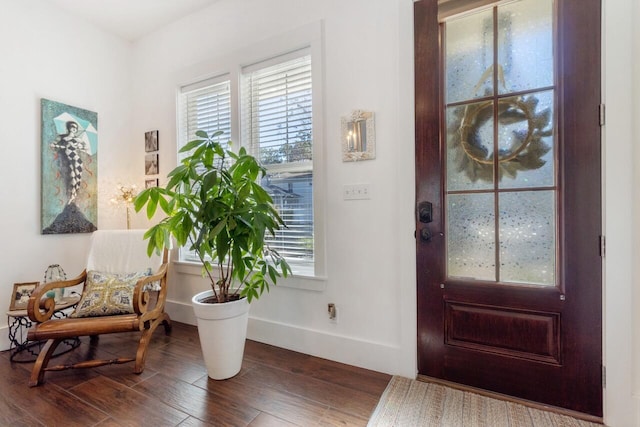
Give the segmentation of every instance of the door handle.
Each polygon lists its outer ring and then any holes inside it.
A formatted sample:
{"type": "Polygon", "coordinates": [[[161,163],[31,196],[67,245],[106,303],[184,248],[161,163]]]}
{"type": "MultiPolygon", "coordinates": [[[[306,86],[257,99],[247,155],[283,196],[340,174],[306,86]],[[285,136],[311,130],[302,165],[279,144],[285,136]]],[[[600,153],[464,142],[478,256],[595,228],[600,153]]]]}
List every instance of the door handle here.
{"type": "Polygon", "coordinates": [[[433,216],[432,212],[433,210],[431,202],[425,201],[418,204],[418,217],[420,222],[425,223],[429,223],[433,221],[433,216]]]}
{"type": "Polygon", "coordinates": [[[432,235],[428,227],[425,227],[420,230],[420,237],[422,241],[426,242],[430,242],[432,238],[432,235]]]}

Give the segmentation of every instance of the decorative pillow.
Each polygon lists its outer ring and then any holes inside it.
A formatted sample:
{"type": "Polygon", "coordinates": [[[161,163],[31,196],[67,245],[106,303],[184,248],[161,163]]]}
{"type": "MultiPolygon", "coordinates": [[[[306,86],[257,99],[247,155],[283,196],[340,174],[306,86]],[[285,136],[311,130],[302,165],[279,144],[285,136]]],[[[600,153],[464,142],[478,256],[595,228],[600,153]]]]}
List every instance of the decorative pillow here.
{"type": "Polygon", "coordinates": [[[81,298],[74,312],[70,317],[86,317],[125,314],[133,313],[133,291],[138,280],[148,275],[148,271],[126,274],[122,274],[106,273],[89,270],[81,298]]]}
{"type": "MultiPolygon", "coordinates": [[[[143,290],[144,291],[155,291],[157,292],[161,290],[161,286],[160,281],[154,281],[144,285],[143,290]]],[[[147,276],[151,276],[153,273],[151,268],[149,267],[145,272],[146,277],[147,276]]]]}

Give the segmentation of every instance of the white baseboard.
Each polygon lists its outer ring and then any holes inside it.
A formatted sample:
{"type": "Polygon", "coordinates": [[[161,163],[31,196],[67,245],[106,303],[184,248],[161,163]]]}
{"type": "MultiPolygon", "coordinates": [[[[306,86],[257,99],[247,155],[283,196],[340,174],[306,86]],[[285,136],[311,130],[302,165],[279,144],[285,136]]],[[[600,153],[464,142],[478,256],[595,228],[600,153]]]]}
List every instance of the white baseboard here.
{"type": "Polygon", "coordinates": [[[165,304],[165,311],[169,314],[170,318],[174,321],[191,325],[196,325],[197,321],[195,317],[191,303],[186,303],[177,301],[167,300],[165,304]]]}
{"type": "Polygon", "coordinates": [[[247,335],[249,339],[314,356],[342,363],[389,374],[402,374],[407,370],[398,365],[400,360],[400,347],[331,333],[326,331],[321,331],[275,322],[268,320],[250,317],[247,335]]]}
{"type": "MultiPolygon", "coordinates": [[[[402,359],[399,347],[335,334],[325,331],[315,330],[253,317],[250,316],[248,325],[247,338],[252,340],[302,353],[380,372],[410,376],[411,374],[405,367],[399,366],[402,359]]],[[[196,325],[196,321],[191,304],[167,300],[166,305],[166,311],[174,321],[188,324],[196,325]]]]}

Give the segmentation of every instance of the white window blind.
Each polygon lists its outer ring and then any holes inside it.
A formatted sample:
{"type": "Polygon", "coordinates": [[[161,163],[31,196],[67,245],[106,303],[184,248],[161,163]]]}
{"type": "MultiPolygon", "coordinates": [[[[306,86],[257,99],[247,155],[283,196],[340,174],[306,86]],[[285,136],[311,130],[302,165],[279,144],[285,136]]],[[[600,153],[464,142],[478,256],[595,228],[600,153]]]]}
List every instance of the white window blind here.
{"type": "Polygon", "coordinates": [[[180,138],[179,145],[182,146],[194,139],[196,130],[203,130],[210,134],[220,130],[224,133],[219,136],[219,142],[226,144],[230,140],[231,130],[231,119],[230,84],[229,80],[211,79],[182,87],[180,91],[179,113],[180,127],[179,125],[180,138]]]}
{"type": "MultiPolygon", "coordinates": [[[[224,132],[218,137],[218,141],[226,147],[231,136],[231,121],[230,80],[210,79],[186,86],[181,88],[178,103],[179,137],[178,150],[187,143],[196,138],[195,134],[196,130],[204,130],[210,135],[218,130],[224,132]]],[[[200,261],[194,251],[188,249],[189,245],[180,249],[180,259],[187,261],[200,261]]]]}
{"type": "Polygon", "coordinates": [[[278,231],[276,236],[267,238],[268,245],[287,259],[295,272],[313,267],[314,257],[313,165],[312,104],[312,80],[311,57],[308,51],[302,50],[243,68],[242,73],[242,107],[244,140],[254,156],[260,160],[268,172],[261,183],[271,196],[287,227],[278,231]]]}

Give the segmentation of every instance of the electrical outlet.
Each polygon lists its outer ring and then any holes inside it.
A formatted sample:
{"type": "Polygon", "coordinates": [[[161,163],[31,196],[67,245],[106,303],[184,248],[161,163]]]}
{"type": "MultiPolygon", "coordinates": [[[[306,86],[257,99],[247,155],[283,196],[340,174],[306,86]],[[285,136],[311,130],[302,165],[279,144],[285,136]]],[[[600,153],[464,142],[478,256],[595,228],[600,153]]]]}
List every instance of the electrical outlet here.
{"type": "Polygon", "coordinates": [[[335,304],[333,303],[329,303],[328,305],[328,309],[329,319],[331,323],[337,323],[337,308],[335,304]]]}
{"type": "Polygon", "coordinates": [[[351,184],[349,185],[343,185],[343,200],[361,200],[370,199],[370,184],[351,184]]]}

